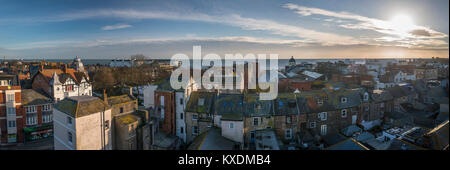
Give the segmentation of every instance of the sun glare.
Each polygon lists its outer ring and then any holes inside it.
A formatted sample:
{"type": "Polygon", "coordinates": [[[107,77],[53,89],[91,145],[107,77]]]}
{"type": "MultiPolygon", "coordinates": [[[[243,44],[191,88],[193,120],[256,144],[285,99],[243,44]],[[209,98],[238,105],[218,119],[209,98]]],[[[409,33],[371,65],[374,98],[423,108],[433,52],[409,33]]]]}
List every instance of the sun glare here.
{"type": "Polygon", "coordinates": [[[415,26],[413,20],[410,16],[403,14],[399,14],[395,16],[389,21],[393,29],[404,33],[411,31],[415,26]]]}

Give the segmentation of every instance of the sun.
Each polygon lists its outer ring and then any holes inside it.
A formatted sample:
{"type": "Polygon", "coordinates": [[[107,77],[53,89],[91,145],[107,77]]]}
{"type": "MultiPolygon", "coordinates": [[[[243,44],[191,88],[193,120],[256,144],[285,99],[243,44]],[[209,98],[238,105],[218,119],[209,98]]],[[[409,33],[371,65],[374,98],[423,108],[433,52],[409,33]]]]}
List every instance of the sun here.
{"type": "Polygon", "coordinates": [[[390,24],[394,30],[402,32],[407,32],[412,30],[415,26],[415,25],[412,18],[408,15],[404,14],[396,14],[390,21],[389,20],[390,24]]]}

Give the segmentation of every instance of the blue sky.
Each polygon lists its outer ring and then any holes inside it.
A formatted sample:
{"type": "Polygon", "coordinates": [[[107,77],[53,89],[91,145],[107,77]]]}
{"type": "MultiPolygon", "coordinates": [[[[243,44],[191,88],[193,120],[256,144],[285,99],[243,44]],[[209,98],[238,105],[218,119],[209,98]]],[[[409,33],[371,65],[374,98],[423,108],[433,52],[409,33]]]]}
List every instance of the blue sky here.
{"type": "Polygon", "coordinates": [[[27,1],[23,0],[9,1],[0,0],[0,56],[11,58],[72,58],[77,55],[86,58],[122,58],[139,53],[155,58],[168,58],[177,53],[192,54],[192,45],[202,45],[203,53],[278,53],[283,59],[293,55],[297,58],[311,58],[394,57],[448,57],[449,0],[318,0],[278,1],[245,0],[239,1],[177,1],[173,0],[163,1],[49,1],[27,1]]]}

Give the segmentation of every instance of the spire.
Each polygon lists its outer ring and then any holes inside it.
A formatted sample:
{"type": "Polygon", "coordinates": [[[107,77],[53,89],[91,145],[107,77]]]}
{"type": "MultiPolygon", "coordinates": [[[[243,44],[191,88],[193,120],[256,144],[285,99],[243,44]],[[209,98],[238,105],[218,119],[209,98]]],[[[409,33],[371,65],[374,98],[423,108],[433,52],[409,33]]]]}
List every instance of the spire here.
{"type": "Polygon", "coordinates": [[[59,80],[59,78],[57,74],[55,73],[57,72],[54,72],[52,77],[53,81],[53,85],[60,84],[61,84],[59,80]]]}

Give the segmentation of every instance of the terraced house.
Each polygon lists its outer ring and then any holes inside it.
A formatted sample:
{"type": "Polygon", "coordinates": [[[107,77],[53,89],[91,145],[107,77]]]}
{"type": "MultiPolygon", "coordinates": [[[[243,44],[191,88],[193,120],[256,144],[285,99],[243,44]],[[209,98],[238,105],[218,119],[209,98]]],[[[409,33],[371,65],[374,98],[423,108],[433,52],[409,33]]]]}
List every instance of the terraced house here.
{"type": "Polygon", "coordinates": [[[216,93],[210,92],[200,92],[192,92],[190,98],[188,102],[185,110],[186,114],[185,121],[186,119],[186,139],[187,143],[191,142],[194,138],[206,131],[214,124],[213,120],[214,108],[214,104],[216,96],[216,93]]]}
{"type": "Polygon", "coordinates": [[[37,140],[47,138],[53,136],[53,100],[49,97],[32,89],[23,89],[21,94],[22,99],[22,103],[25,111],[26,123],[24,130],[24,137],[25,142],[37,140]]]}
{"type": "Polygon", "coordinates": [[[54,127],[54,150],[112,150],[112,133],[111,126],[112,122],[111,109],[109,105],[99,98],[90,96],[72,96],[74,97],[69,97],[57,103],[53,109],[54,127]]]}
{"type": "Polygon", "coordinates": [[[235,142],[242,147],[244,143],[244,113],[243,94],[220,94],[217,98],[215,103],[214,118],[214,126],[221,127],[222,136],[235,142]]]}
{"type": "Polygon", "coordinates": [[[273,131],[274,124],[274,120],[273,115],[274,114],[273,101],[269,100],[260,100],[258,94],[249,94],[244,97],[244,137],[244,148],[255,148],[256,146],[255,144],[256,134],[258,131],[270,129],[268,130],[273,131]]]}

